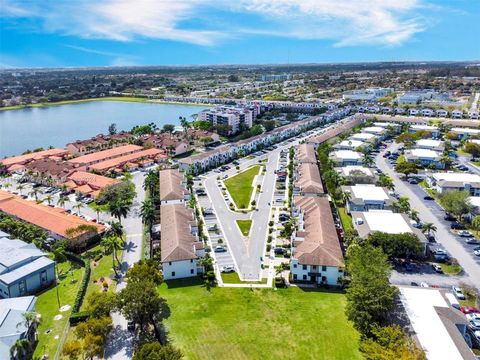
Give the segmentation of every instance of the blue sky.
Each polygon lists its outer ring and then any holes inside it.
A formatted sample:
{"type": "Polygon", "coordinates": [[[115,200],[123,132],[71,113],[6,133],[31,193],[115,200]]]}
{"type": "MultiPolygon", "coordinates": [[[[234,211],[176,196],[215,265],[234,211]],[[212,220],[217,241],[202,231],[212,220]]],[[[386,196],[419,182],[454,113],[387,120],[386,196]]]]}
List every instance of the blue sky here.
{"type": "Polygon", "coordinates": [[[0,0],[0,67],[49,67],[149,65],[228,64],[355,62],[363,61],[440,60],[480,60],[480,0],[193,0],[10,0],[0,0]]]}

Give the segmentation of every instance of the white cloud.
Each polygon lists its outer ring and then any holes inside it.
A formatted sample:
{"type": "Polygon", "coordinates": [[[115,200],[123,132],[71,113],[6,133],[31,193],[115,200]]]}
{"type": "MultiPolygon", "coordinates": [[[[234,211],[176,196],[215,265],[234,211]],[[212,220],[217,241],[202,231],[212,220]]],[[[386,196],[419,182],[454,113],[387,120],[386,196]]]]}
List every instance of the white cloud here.
{"type": "Polygon", "coordinates": [[[106,39],[120,41],[141,41],[145,39],[163,39],[190,43],[206,46],[214,45],[225,39],[248,34],[252,36],[260,34],[302,39],[324,39],[333,40],[336,46],[349,46],[371,44],[398,45],[412,38],[415,34],[424,30],[427,22],[417,12],[426,5],[419,0],[222,0],[70,0],[61,2],[50,0],[28,3],[28,7],[14,4],[8,0],[0,0],[5,3],[9,17],[32,17],[41,18],[44,30],[85,38],[106,39]]]}

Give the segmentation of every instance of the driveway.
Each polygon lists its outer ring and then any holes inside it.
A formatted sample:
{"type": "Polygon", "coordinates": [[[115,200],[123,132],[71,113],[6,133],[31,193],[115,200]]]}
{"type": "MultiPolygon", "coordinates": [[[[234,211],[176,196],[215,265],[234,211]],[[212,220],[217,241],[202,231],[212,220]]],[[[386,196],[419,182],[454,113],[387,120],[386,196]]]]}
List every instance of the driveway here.
{"type": "Polygon", "coordinates": [[[375,158],[376,166],[393,179],[396,191],[401,195],[409,197],[411,207],[419,212],[419,216],[422,222],[427,222],[432,223],[437,227],[437,231],[435,235],[437,242],[441,244],[459,263],[463,267],[465,274],[465,282],[469,282],[480,289],[480,263],[471,250],[470,246],[465,246],[458,236],[457,236],[450,231],[449,223],[443,219],[444,212],[436,202],[432,201],[427,201],[423,199],[426,194],[422,188],[417,185],[413,185],[399,179],[398,175],[394,171],[390,165],[388,165],[386,159],[382,157],[383,151],[375,158]]]}

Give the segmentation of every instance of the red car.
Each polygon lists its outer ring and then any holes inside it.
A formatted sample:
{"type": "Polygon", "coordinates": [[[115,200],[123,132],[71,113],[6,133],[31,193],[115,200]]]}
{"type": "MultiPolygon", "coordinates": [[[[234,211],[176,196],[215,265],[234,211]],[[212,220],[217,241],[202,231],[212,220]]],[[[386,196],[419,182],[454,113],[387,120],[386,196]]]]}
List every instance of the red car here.
{"type": "Polygon", "coordinates": [[[461,305],[460,310],[461,312],[465,314],[476,313],[480,313],[480,310],[474,307],[462,306],[461,305]]]}

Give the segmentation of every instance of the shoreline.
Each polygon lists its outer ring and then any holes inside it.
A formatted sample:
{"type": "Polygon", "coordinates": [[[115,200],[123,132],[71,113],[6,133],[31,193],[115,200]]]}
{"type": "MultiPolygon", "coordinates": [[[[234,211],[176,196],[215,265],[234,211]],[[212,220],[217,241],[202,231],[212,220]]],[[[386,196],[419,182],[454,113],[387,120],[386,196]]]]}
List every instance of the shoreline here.
{"type": "Polygon", "coordinates": [[[3,111],[8,111],[21,110],[31,108],[39,108],[72,104],[78,104],[99,101],[113,101],[130,102],[134,102],[156,104],[175,105],[196,106],[200,107],[207,106],[212,106],[212,104],[198,104],[179,102],[168,101],[164,101],[159,99],[152,99],[141,97],[115,97],[111,96],[111,97],[94,98],[74,100],[66,100],[58,102],[36,103],[35,104],[17,105],[9,106],[0,108],[0,113],[3,111]]]}

